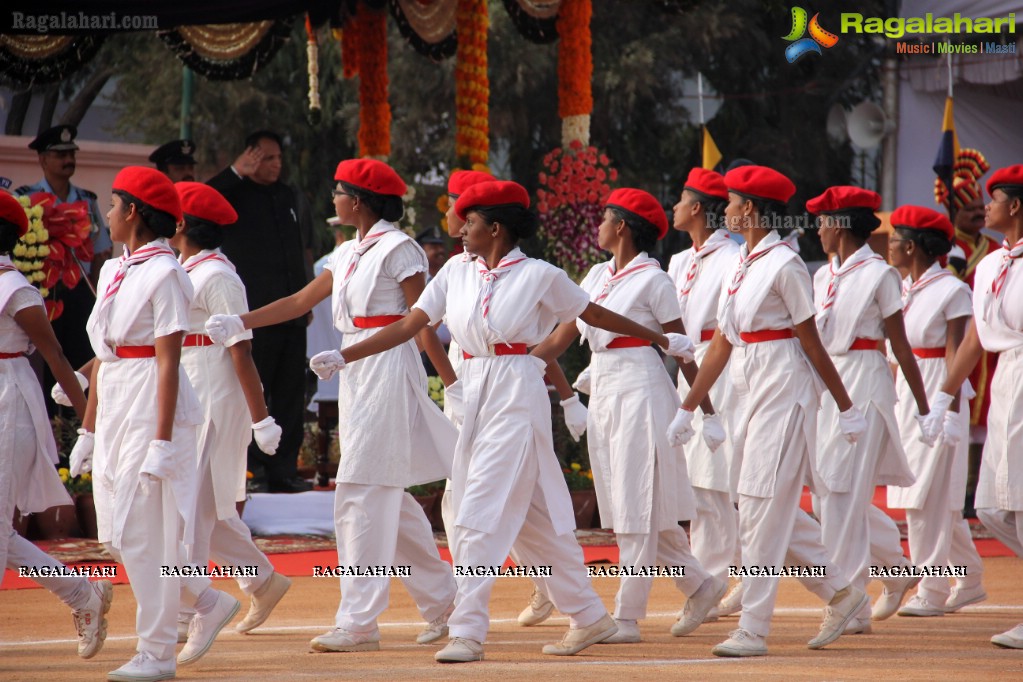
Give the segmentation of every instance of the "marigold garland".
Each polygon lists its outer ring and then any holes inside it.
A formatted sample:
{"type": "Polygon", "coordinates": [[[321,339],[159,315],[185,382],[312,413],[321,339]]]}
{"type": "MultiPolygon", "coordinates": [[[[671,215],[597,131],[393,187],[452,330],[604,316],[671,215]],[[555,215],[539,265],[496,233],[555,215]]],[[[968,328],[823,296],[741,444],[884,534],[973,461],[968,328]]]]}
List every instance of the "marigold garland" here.
{"type": "Polygon", "coordinates": [[[386,10],[377,10],[361,4],[357,16],[357,61],[359,73],[360,123],[358,138],[361,157],[387,157],[391,150],[390,130],[391,122],[391,112],[388,100],[387,45],[386,10]]]}
{"type": "Polygon", "coordinates": [[[344,79],[350,79],[355,77],[359,74],[358,63],[358,38],[359,32],[355,27],[356,21],[355,16],[351,16],[344,23],[344,29],[334,29],[334,38],[340,42],[342,67],[342,74],[344,79]]]}
{"type": "Polygon", "coordinates": [[[487,34],[489,21],[487,0],[458,0],[456,15],[456,30],[458,41],[455,72],[456,102],[456,128],[455,151],[456,157],[466,159],[475,164],[486,164],[489,157],[489,88],[487,52],[487,34]]]}
{"type": "Polygon", "coordinates": [[[563,119],[571,116],[588,115],[592,112],[593,102],[591,88],[591,82],[593,66],[591,53],[592,45],[590,27],[592,12],[591,0],[563,0],[556,23],[560,39],[558,54],[559,106],[559,116],[563,119]]]}

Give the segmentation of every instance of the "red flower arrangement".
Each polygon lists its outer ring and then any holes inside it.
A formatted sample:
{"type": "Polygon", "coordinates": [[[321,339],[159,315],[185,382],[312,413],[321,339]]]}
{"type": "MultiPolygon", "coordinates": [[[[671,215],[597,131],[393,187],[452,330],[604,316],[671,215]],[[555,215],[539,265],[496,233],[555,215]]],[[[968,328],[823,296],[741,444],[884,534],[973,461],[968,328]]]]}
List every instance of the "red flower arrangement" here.
{"type": "Polygon", "coordinates": [[[487,164],[489,155],[489,87],[487,49],[487,34],[489,21],[487,0],[458,0],[456,12],[456,30],[458,41],[456,55],[455,79],[456,95],[456,127],[455,156],[472,164],[487,164]]]}
{"type": "Polygon", "coordinates": [[[26,205],[26,212],[30,220],[30,229],[15,247],[14,254],[16,266],[41,291],[50,321],[57,319],[63,313],[63,302],[51,300],[50,294],[59,284],[71,290],[80,284],[82,277],[81,263],[91,262],[93,258],[93,243],[90,238],[92,223],[87,202],[81,201],[58,204],[56,195],[44,192],[36,192],[19,200],[26,205]]]}
{"type": "Polygon", "coordinates": [[[585,147],[577,140],[569,144],[567,148],[556,148],[543,157],[543,171],[538,175],[537,209],[541,217],[541,233],[547,240],[547,258],[564,269],[575,279],[580,279],[592,264],[601,259],[596,240],[596,228],[601,220],[604,200],[611,191],[610,183],[617,181],[617,170],[611,167],[610,159],[595,147],[585,147]]]}
{"type": "Polygon", "coordinates": [[[377,10],[361,4],[356,17],[357,29],[346,31],[346,37],[358,32],[356,47],[359,78],[360,124],[358,135],[360,156],[387,157],[391,150],[390,128],[392,117],[388,99],[387,48],[386,10],[377,10]]]}

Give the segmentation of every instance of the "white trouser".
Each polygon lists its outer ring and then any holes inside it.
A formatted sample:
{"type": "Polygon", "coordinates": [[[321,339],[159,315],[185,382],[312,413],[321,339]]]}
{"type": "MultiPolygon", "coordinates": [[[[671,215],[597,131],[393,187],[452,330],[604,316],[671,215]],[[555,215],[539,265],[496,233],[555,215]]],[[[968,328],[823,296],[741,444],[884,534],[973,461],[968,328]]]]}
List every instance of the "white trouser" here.
{"type": "MultiPolygon", "coordinates": [[[[693,555],[685,531],[677,525],[670,530],[654,531],[645,534],[627,533],[616,534],[620,557],[619,566],[634,566],[638,568],[655,566],[684,567],[685,576],[673,578],[676,587],[689,597],[696,592],[710,575],[693,555]]],[[[645,618],[649,594],[654,577],[642,576],[622,576],[615,602],[615,617],[619,619],[634,620],[645,618]]]]}
{"type": "MultiPolygon", "coordinates": [[[[456,589],[450,565],[440,558],[431,529],[421,505],[401,488],[386,486],[338,483],[335,492],[334,521],[340,565],[360,568],[400,566],[410,566],[410,576],[400,578],[427,622],[441,616],[455,599],[456,589]]],[[[352,632],[371,633],[377,631],[377,618],[388,606],[390,578],[385,576],[341,576],[340,583],[342,598],[335,617],[335,626],[352,632]]]]}
{"type": "MultiPolygon", "coordinates": [[[[798,579],[806,588],[826,602],[830,601],[836,592],[850,584],[840,567],[831,561],[822,543],[820,525],[799,508],[804,482],[809,464],[805,445],[799,441],[802,432],[801,415],[791,418],[784,441],[785,445],[776,474],[774,495],[768,499],[739,494],[740,543],[743,566],[781,567],[786,565],[799,566],[826,566],[826,577],[798,579]]],[[[764,637],[768,636],[778,589],[778,577],[744,576],[740,628],[764,637]]],[[[751,448],[746,456],[753,455],[751,448]]]]}
{"type": "MultiPolygon", "coordinates": [[[[25,538],[19,535],[12,529],[8,537],[6,561],[6,568],[16,570],[20,567],[47,568],[54,572],[59,573],[65,565],[54,559],[25,538]]],[[[91,593],[88,579],[80,576],[65,576],[56,575],[32,577],[34,581],[56,595],[66,604],[74,610],[86,607],[91,593]]]]}
{"type": "MultiPolygon", "coordinates": [[[[508,499],[510,503],[503,509],[499,524],[492,534],[455,525],[452,530],[451,545],[455,566],[502,566],[514,543],[516,553],[523,566],[550,566],[552,575],[534,581],[560,612],[569,616],[571,627],[588,627],[606,615],[607,611],[589,581],[583,559],[583,553],[572,531],[559,536],[555,534],[539,482],[539,467],[534,457],[526,457],[515,473],[508,499]],[[520,500],[530,500],[523,505],[520,500]]],[[[458,594],[455,609],[448,622],[451,637],[460,637],[484,642],[489,628],[489,601],[495,576],[457,576],[458,594]]]]}
{"type": "MultiPolygon", "coordinates": [[[[901,534],[894,520],[874,505],[870,505],[867,510],[868,524],[870,539],[870,559],[873,566],[905,566],[909,563],[903,552],[901,542],[901,534]]],[[[881,580],[882,584],[887,581],[881,580]]]]}
{"type": "MultiPolygon", "coordinates": [[[[945,566],[949,561],[952,539],[952,515],[949,511],[949,492],[953,455],[949,448],[943,448],[940,461],[920,509],[906,508],[908,544],[912,563],[917,566],[945,566]]],[[[950,596],[950,585],[946,576],[924,576],[918,585],[917,594],[931,604],[941,608],[950,596]]]]}
{"type": "Polygon", "coordinates": [[[1019,557],[1023,558],[1023,511],[1014,511],[991,508],[976,509],[978,517],[987,529],[1001,542],[1019,557]]]}
{"type": "Polygon", "coordinates": [[[729,566],[733,565],[739,552],[738,531],[738,515],[728,493],[693,486],[693,491],[697,509],[697,517],[690,522],[690,535],[692,546],[692,553],[708,573],[727,582],[729,566]]]}
{"type": "MultiPolygon", "coordinates": [[[[877,423],[862,436],[852,454],[853,458],[851,477],[847,492],[829,492],[821,497],[819,503],[822,541],[837,568],[858,588],[865,591],[868,582],[873,543],[872,530],[882,528],[886,523],[876,515],[884,513],[872,506],[880,452],[887,447],[888,434],[879,415],[870,415],[877,423]]],[[[886,556],[903,555],[897,534],[892,548],[878,547],[878,552],[886,556]]],[[[947,506],[947,489],[943,499],[947,506]]]]}
{"type": "Polygon", "coordinates": [[[258,549],[252,539],[250,531],[234,510],[228,519],[218,519],[210,466],[208,462],[200,477],[200,486],[197,500],[194,544],[190,548],[188,555],[189,562],[205,568],[211,558],[220,566],[256,567],[256,576],[235,577],[243,593],[251,595],[269,580],[274,570],[266,555],[258,549]]]}
{"type": "Polygon", "coordinates": [[[161,660],[173,659],[177,640],[176,620],[179,602],[184,598],[190,605],[210,585],[210,579],[202,577],[180,578],[176,576],[161,576],[161,566],[174,567],[184,555],[184,548],[180,541],[180,519],[169,484],[162,481],[154,481],[145,486],[140,484],[133,497],[124,528],[119,551],[107,542],[104,547],[125,567],[137,604],[136,629],[138,637],[137,650],[147,652],[161,660]],[[182,595],[183,588],[188,596],[182,595]]]}
{"type": "Polygon", "coordinates": [[[957,577],[954,581],[957,588],[964,589],[977,587],[982,583],[983,569],[983,562],[974,543],[968,521],[964,518],[961,511],[956,510],[950,512],[951,520],[951,542],[948,562],[949,566],[967,566],[967,573],[966,577],[957,577]]]}

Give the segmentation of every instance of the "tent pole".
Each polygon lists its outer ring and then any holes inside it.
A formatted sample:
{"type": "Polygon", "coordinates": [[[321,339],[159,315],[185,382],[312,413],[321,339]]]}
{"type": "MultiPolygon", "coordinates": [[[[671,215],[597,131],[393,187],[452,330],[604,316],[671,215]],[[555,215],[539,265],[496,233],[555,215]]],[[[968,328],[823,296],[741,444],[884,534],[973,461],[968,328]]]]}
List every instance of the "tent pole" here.
{"type": "Polygon", "coordinates": [[[191,113],[191,109],[194,87],[194,73],[186,66],[182,66],[182,88],[180,118],[180,139],[190,139],[192,136],[191,113]]]}

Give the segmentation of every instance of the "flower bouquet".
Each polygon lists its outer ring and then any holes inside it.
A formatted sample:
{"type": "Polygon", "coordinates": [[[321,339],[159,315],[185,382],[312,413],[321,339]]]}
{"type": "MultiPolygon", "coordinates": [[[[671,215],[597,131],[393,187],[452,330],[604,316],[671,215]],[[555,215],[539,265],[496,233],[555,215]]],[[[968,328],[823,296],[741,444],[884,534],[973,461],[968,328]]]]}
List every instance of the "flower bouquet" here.
{"type": "Polygon", "coordinates": [[[31,283],[38,287],[44,299],[50,321],[57,319],[63,313],[63,303],[49,296],[60,285],[70,290],[79,285],[82,278],[81,262],[91,262],[93,255],[93,244],[90,238],[92,223],[87,202],[81,201],[58,204],[56,195],[44,192],[37,192],[30,195],[19,197],[29,219],[29,230],[14,248],[13,263],[31,283]]]}
{"type": "Polygon", "coordinates": [[[617,171],[610,166],[610,159],[593,146],[586,147],[578,140],[574,140],[565,148],[556,148],[543,157],[544,170],[538,175],[537,207],[541,220],[540,234],[547,240],[546,257],[564,269],[577,281],[583,277],[590,266],[600,259],[596,228],[601,221],[603,201],[610,192],[610,182],[617,181],[617,171]]]}
{"type": "Polygon", "coordinates": [[[577,462],[572,462],[570,466],[563,469],[567,485],[570,491],[589,490],[594,488],[592,471],[588,469],[583,470],[581,464],[577,462]]]}

